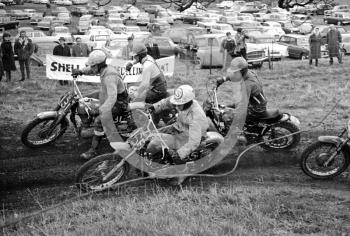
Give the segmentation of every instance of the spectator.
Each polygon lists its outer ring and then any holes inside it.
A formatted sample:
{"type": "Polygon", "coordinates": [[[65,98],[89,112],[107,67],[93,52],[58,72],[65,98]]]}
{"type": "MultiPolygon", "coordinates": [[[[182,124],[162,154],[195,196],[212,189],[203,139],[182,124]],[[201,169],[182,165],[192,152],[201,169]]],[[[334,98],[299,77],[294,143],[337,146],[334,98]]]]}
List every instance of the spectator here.
{"type": "Polygon", "coordinates": [[[186,67],[186,77],[189,78],[193,76],[196,74],[195,67],[195,65],[197,58],[198,45],[197,44],[194,35],[191,34],[187,36],[187,44],[185,48],[186,50],[186,63],[185,61],[186,67]],[[193,75],[192,74],[193,71],[193,75]],[[190,74],[191,72],[191,76],[190,74]]]}
{"type": "Polygon", "coordinates": [[[242,28],[238,28],[237,31],[237,33],[235,39],[237,45],[236,46],[236,55],[239,56],[243,57],[246,61],[247,59],[247,46],[245,40],[246,39],[250,38],[247,36],[242,28]]]}
{"type": "Polygon", "coordinates": [[[332,25],[334,24],[330,25],[330,29],[327,34],[326,41],[326,42],[328,46],[328,50],[330,61],[330,65],[334,64],[333,63],[333,57],[337,57],[340,64],[342,64],[342,60],[339,50],[340,52],[340,43],[342,42],[342,38],[340,32],[336,29],[334,25],[332,25]]]}
{"type": "MultiPolygon", "coordinates": [[[[62,56],[70,57],[71,56],[70,49],[65,43],[65,39],[64,37],[60,37],[59,40],[59,45],[55,46],[54,50],[53,51],[53,55],[62,56]]],[[[59,81],[60,85],[64,85],[68,84],[68,81],[63,81],[61,80],[59,81]]]]}
{"type": "Polygon", "coordinates": [[[314,32],[310,35],[309,40],[310,49],[309,60],[309,64],[312,65],[312,60],[315,59],[315,66],[318,66],[318,60],[321,56],[321,43],[322,37],[319,31],[319,28],[315,27],[314,32]]]}
{"type": "Polygon", "coordinates": [[[14,53],[11,41],[10,40],[11,36],[9,33],[5,32],[3,35],[3,41],[1,45],[2,55],[2,60],[5,72],[6,72],[6,75],[7,81],[11,81],[11,71],[15,71],[16,69],[14,57],[14,53]]]}
{"type": "Polygon", "coordinates": [[[50,3],[47,3],[46,5],[46,9],[44,13],[43,12],[43,17],[48,16],[52,16],[52,12],[50,3]]]}
{"type": "Polygon", "coordinates": [[[132,51],[133,47],[134,37],[130,36],[126,39],[128,40],[128,44],[123,48],[122,53],[122,58],[125,60],[132,60],[132,56],[130,54],[132,51]]]}
{"type": "Polygon", "coordinates": [[[154,58],[154,59],[158,59],[160,58],[160,54],[159,49],[157,44],[153,42],[153,37],[151,34],[148,39],[148,43],[145,45],[147,49],[147,54],[154,58]]]}
{"type": "Polygon", "coordinates": [[[14,45],[14,51],[17,56],[18,54],[18,59],[20,67],[21,75],[21,80],[19,81],[24,81],[25,79],[25,70],[27,75],[27,79],[30,79],[30,58],[33,53],[34,49],[34,47],[32,43],[32,40],[27,37],[25,31],[20,31],[20,36],[16,41],[14,45]]]}
{"type": "Polygon", "coordinates": [[[2,53],[2,49],[0,46],[0,81],[2,81],[2,78],[4,74],[4,69],[2,61],[3,54],[2,53]]]}
{"type": "Polygon", "coordinates": [[[88,57],[90,51],[87,44],[83,43],[81,37],[77,37],[76,39],[76,43],[72,48],[72,57],[88,57]]]}
{"type": "Polygon", "coordinates": [[[225,72],[230,64],[232,60],[235,55],[235,51],[236,45],[235,41],[232,37],[231,33],[227,31],[226,35],[226,39],[223,40],[221,46],[220,50],[223,54],[223,71],[225,72]]]}

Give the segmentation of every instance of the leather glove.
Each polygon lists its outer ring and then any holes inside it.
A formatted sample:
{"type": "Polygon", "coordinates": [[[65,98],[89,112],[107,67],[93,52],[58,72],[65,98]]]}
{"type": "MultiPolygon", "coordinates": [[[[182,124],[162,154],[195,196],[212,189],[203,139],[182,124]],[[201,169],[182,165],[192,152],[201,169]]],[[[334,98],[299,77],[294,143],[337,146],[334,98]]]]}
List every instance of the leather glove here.
{"type": "Polygon", "coordinates": [[[72,74],[70,75],[75,76],[79,76],[83,75],[83,72],[82,71],[77,69],[73,69],[72,74]]]}
{"type": "Polygon", "coordinates": [[[126,66],[126,70],[129,71],[130,71],[133,65],[133,63],[132,62],[128,62],[128,64],[126,66]]]}
{"type": "Polygon", "coordinates": [[[146,110],[152,113],[156,110],[155,109],[153,105],[153,104],[146,103],[145,106],[145,110],[146,110]]]}

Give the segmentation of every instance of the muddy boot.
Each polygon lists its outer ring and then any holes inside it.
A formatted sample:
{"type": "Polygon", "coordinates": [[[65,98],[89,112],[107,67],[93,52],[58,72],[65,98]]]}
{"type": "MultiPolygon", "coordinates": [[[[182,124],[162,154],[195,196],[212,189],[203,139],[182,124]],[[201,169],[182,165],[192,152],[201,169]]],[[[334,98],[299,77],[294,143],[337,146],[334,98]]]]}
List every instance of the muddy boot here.
{"type": "Polygon", "coordinates": [[[80,157],[84,159],[89,160],[98,155],[98,153],[97,151],[100,143],[102,139],[102,136],[98,136],[94,135],[92,139],[92,141],[90,149],[86,152],[82,154],[81,155],[80,157]]]}
{"type": "Polygon", "coordinates": [[[333,58],[331,56],[329,63],[331,65],[333,65],[333,58]]]}
{"type": "Polygon", "coordinates": [[[317,68],[318,64],[318,59],[315,59],[315,65],[317,68]]]}
{"type": "Polygon", "coordinates": [[[311,67],[312,63],[312,59],[309,60],[309,64],[311,67]]]}

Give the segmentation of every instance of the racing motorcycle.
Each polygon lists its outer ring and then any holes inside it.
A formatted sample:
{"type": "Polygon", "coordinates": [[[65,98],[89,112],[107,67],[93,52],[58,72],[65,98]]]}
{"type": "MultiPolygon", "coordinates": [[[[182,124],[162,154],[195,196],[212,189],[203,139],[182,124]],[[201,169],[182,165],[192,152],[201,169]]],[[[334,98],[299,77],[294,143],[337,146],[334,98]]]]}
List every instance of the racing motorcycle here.
{"type": "MultiPolygon", "coordinates": [[[[98,156],[90,160],[80,167],[76,175],[76,184],[79,189],[83,191],[102,191],[108,189],[125,178],[130,170],[130,163],[136,153],[139,157],[133,166],[142,173],[161,173],[166,168],[171,168],[177,165],[182,165],[190,169],[194,162],[206,156],[224,141],[223,136],[216,132],[207,132],[206,137],[202,139],[199,147],[190,154],[185,160],[180,162],[173,160],[168,151],[169,149],[163,140],[161,147],[162,151],[155,154],[151,154],[146,151],[148,145],[152,139],[158,136],[161,140],[159,131],[153,122],[151,112],[144,111],[144,103],[130,103],[131,109],[135,109],[145,116],[148,121],[144,123],[145,125],[135,130],[124,143],[125,147],[117,146],[113,143],[109,144],[116,150],[126,150],[130,153],[124,157],[114,153],[110,153],[98,156]]],[[[157,175],[157,178],[170,179],[161,175],[157,175]]]]}
{"type": "Polygon", "coordinates": [[[345,128],[340,135],[336,136],[320,136],[317,141],[308,146],[301,154],[300,165],[304,173],[309,176],[315,179],[328,179],[337,176],[343,172],[348,168],[350,161],[350,148],[349,144],[350,138],[350,121],[349,119],[347,129],[345,128]],[[343,137],[346,133],[348,137],[343,137]]]}
{"type": "MultiPolygon", "coordinates": [[[[83,97],[76,82],[76,76],[73,76],[73,88],[61,97],[56,107],[51,111],[47,111],[37,114],[34,120],[30,121],[22,131],[21,138],[23,144],[31,148],[38,148],[53,143],[65,133],[70,124],[69,119],[71,122],[75,132],[79,138],[92,138],[94,126],[93,128],[94,121],[99,114],[99,100],[94,98],[83,97]]],[[[126,120],[127,114],[122,114],[114,119],[115,124],[122,138],[127,139],[131,131],[128,126],[126,120]]],[[[167,124],[173,122],[174,118],[172,113],[163,114],[162,120],[167,124]]]]}
{"type": "MultiPolygon", "coordinates": [[[[300,141],[300,133],[297,133],[299,130],[300,122],[296,117],[287,113],[281,113],[277,110],[266,111],[265,116],[254,119],[247,119],[243,128],[241,135],[245,137],[247,144],[259,143],[265,141],[260,146],[266,150],[272,151],[281,150],[288,150],[297,146],[300,141]],[[278,138],[292,133],[296,133],[284,138],[276,139],[278,138]]],[[[229,130],[234,116],[234,107],[223,105],[218,103],[217,92],[218,87],[217,84],[216,79],[209,79],[206,86],[208,95],[203,104],[203,108],[207,116],[213,123],[216,129],[221,135],[225,136],[229,130]]]]}

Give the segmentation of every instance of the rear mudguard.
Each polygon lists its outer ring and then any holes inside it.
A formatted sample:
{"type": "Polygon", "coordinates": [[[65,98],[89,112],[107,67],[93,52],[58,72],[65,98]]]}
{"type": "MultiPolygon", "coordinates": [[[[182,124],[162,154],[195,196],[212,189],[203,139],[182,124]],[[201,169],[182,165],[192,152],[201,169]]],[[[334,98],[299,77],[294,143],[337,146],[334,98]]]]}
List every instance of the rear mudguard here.
{"type": "MultiPolygon", "coordinates": [[[[339,145],[346,140],[344,140],[344,139],[337,136],[320,136],[319,138],[318,136],[318,141],[323,143],[327,143],[334,144],[338,146],[339,145]]],[[[348,145],[344,145],[343,149],[350,157],[350,146],[348,145]]]]}
{"type": "Polygon", "coordinates": [[[38,118],[41,119],[47,118],[50,117],[58,117],[58,112],[56,111],[47,111],[45,112],[41,112],[38,114],[37,115],[38,118]]]}

